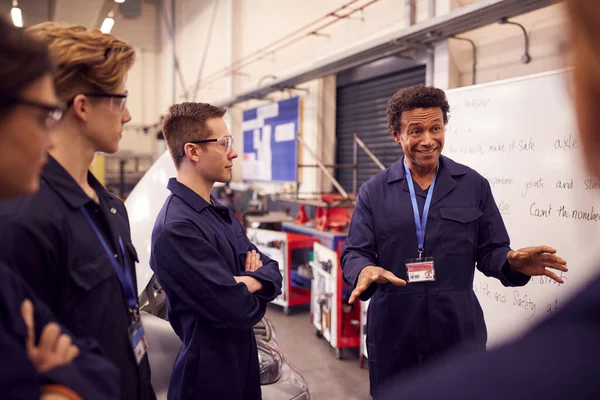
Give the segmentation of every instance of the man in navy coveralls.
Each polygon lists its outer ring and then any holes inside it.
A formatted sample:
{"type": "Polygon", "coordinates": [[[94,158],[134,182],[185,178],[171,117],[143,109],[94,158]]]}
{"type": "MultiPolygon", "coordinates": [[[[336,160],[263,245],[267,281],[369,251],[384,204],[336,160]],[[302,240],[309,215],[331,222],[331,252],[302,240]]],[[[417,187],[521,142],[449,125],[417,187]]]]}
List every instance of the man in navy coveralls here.
{"type": "Polygon", "coordinates": [[[247,238],[241,225],[229,209],[219,204],[210,194],[214,183],[230,181],[233,161],[238,156],[233,146],[233,139],[223,119],[224,109],[201,103],[182,103],[171,107],[163,122],[163,132],[170,152],[177,168],[177,177],[170,180],[167,186],[171,192],[157,218],[152,236],[151,266],[167,295],[169,321],[184,344],[176,359],[168,393],[169,399],[261,399],[259,363],[253,326],[263,318],[267,304],[280,295],[282,279],[277,263],[258,252],[247,238]]]}
{"type": "MultiPolygon", "coordinates": [[[[421,400],[454,399],[519,400],[540,399],[549,400],[576,399],[580,400],[600,398],[600,340],[600,275],[597,274],[586,286],[572,296],[570,301],[519,339],[486,353],[464,356],[455,353],[448,356],[434,368],[422,370],[417,376],[410,376],[405,380],[391,380],[377,400],[408,399],[421,400]]],[[[574,70],[572,78],[568,84],[574,86],[573,94],[581,144],[581,152],[587,169],[595,179],[600,179],[600,113],[600,40],[600,3],[596,0],[566,0],[565,4],[571,18],[568,50],[573,50],[574,70]]],[[[589,248],[582,247],[581,251],[589,251],[589,248]]]]}
{"type": "Polygon", "coordinates": [[[475,266],[487,276],[498,278],[505,286],[523,286],[530,280],[530,276],[545,275],[557,281],[563,282],[550,268],[566,271],[565,261],[554,254],[555,250],[547,246],[529,247],[512,252],[506,229],[491,192],[489,182],[475,171],[441,155],[450,106],[443,91],[432,87],[418,86],[396,92],[388,104],[387,120],[395,142],[402,146],[404,156],[388,169],[369,180],[360,189],[342,259],[343,278],[354,288],[350,301],[371,299],[367,322],[367,345],[372,396],[376,394],[381,384],[397,374],[421,365],[457,346],[464,346],[474,350],[485,350],[487,335],[483,312],[473,291],[473,281],[475,266]]]}

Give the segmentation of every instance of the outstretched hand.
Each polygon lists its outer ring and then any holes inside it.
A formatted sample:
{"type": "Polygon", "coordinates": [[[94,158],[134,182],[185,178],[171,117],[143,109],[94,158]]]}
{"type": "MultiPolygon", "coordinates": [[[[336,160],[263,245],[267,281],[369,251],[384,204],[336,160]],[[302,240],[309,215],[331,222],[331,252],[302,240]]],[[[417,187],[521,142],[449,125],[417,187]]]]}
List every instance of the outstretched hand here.
{"type": "Polygon", "coordinates": [[[510,251],[507,256],[509,262],[514,271],[522,273],[529,276],[537,276],[544,275],[559,283],[565,283],[560,277],[550,270],[551,269],[566,272],[569,270],[566,266],[567,262],[563,259],[555,254],[556,250],[550,246],[540,246],[523,248],[515,251],[510,251]]]}
{"type": "Polygon", "coordinates": [[[406,281],[395,276],[392,272],[377,266],[366,266],[361,272],[357,281],[356,287],[353,291],[349,300],[349,304],[351,304],[373,283],[391,283],[397,286],[406,286],[406,281]]]}

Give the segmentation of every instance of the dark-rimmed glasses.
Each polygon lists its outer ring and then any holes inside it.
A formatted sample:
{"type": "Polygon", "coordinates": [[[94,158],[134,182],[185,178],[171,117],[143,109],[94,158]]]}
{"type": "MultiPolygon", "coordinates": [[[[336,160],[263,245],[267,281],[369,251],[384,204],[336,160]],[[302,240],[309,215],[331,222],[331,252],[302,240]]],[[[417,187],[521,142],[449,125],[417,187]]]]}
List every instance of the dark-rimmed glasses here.
{"type": "Polygon", "coordinates": [[[76,96],[81,95],[88,97],[105,98],[116,99],[120,101],[118,104],[119,106],[119,112],[123,112],[125,108],[127,99],[129,93],[127,92],[121,94],[117,94],[98,92],[86,92],[82,93],[79,93],[72,98],[72,99],[67,102],[67,109],[74,103],[76,96]]]}
{"type": "Polygon", "coordinates": [[[14,104],[18,104],[36,108],[44,111],[46,114],[42,120],[41,120],[43,127],[47,129],[51,128],[62,119],[65,111],[65,107],[61,105],[53,105],[45,104],[38,102],[30,100],[19,98],[14,99],[14,104]]]}
{"type": "MultiPolygon", "coordinates": [[[[224,136],[214,139],[207,139],[187,142],[187,143],[198,144],[215,142],[223,148],[226,154],[230,153],[234,145],[234,140],[233,136],[224,136]]],[[[182,151],[182,156],[186,155],[185,154],[185,147],[182,151]]]]}

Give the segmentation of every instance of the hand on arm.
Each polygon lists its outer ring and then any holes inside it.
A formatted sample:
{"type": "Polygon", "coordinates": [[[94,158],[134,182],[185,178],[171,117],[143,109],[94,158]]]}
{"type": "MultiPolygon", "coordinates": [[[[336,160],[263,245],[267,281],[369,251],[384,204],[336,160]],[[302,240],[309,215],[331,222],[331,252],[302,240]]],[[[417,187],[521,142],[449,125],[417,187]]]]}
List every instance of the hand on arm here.
{"type": "Polygon", "coordinates": [[[196,226],[188,223],[175,223],[167,225],[153,241],[153,252],[151,261],[161,283],[167,292],[176,292],[180,300],[214,326],[219,328],[248,329],[253,327],[264,315],[266,305],[261,303],[249,290],[260,290],[260,285],[244,276],[234,278],[229,267],[217,249],[205,239],[196,226]],[[199,259],[197,253],[202,251],[203,257],[199,259]],[[246,287],[237,284],[242,281],[246,287]]]}
{"type": "Polygon", "coordinates": [[[406,281],[397,277],[391,272],[380,267],[376,266],[367,266],[360,272],[356,286],[351,295],[349,302],[351,304],[373,283],[391,283],[396,286],[406,286],[406,281]]]}
{"type": "Polygon", "coordinates": [[[61,330],[58,324],[52,322],[45,325],[41,334],[38,346],[36,346],[34,319],[34,310],[33,305],[30,300],[25,300],[21,306],[21,314],[27,328],[28,334],[26,345],[27,354],[30,359],[39,373],[44,373],[61,366],[71,363],[79,354],[79,348],[73,344],[70,336],[61,333],[61,330]]]}
{"type": "Polygon", "coordinates": [[[254,250],[250,251],[248,251],[246,256],[245,267],[246,272],[252,272],[256,271],[263,266],[263,264],[260,258],[260,253],[254,250]]]}
{"type": "Polygon", "coordinates": [[[235,276],[234,279],[235,279],[237,283],[244,283],[247,287],[250,292],[253,293],[257,292],[261,290],[263,286],[262,285],[258,280],[252,277],[248,276],[235,276]]]}
{"type": "Polygon", "coordinates": [[[513,270],[529,276],[535,276],[544,275],[559,283],[565,283],[562,279],[549,269],[567,272],[566,261],[555,254],[556,250],[550,246],[540,246],[523,248],[515,251],[510,251],[507,256],[508,262],[513,270]]]}

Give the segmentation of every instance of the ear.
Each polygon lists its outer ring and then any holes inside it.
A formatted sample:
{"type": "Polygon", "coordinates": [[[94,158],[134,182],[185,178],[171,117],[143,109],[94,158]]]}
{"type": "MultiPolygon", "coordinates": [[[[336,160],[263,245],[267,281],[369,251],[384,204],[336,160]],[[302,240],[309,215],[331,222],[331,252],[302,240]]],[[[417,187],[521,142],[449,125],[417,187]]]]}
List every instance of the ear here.
{"type": "Polygon", "coordinates": [[[392,134],[395,142],[399,144],[400,144],[401,140],[401,134],[399,132],[395,131],[393,131],[392,134]]]}
{"type": "Polygon", "coordinates": [[[86,122],[90,119],[91,105],[88,98],[84,95],[80,95],[76,95],[71,106],[75,115],[77,119],[86,122]]]}
{"type": "Polygon", "coordinates": [[[190,143],[186,143],[184,147],[184,150],[186,158],[187,158],[193,162],[199,162],[200,158],[200,149],[198,145],[196,144],[190,143]]]}

